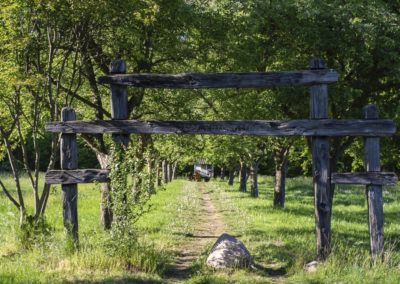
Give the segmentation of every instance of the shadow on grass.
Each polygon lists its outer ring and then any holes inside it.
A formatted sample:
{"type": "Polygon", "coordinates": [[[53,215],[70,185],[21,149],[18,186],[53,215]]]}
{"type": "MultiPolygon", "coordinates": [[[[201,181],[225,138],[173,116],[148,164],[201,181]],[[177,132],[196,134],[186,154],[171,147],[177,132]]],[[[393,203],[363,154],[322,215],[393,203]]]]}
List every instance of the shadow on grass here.
{"type": "Polygon", "coordinates": [[[148,284],[167,283],[167,282],[159,280],[153,279],[141,279],[137,277],[133,276],[125,276],[123,277],[112,277],[101,280],[88,280],[90,279],[81,280],[65,281],[62,283],[90,283],[95,284],[112,283],[123,284],[127,283],[148,284]]]}
{"type": "MultiPolygon", "coordinates": [[[[291,243],[288,245],[276,245],[272,243],[268,244],[264,244],[257,247],[257,259],[263,259],[264,262],[270,263],[281,263],[281,265],[277,267],[265,267],[264,270],[268,275],[275,276],[280,276],[285,275],[290,267],[294,266],[296,261],[296,257],[300,255],[304,255],[310,249],[305,247],[301,244],[291,243]]],[[[311,250],[309,253],[312,254],[311,250]]]]}
{"type": "Polygon", "coordinates": [[[287,193],[291,195],[297,196],[301,195],[302,196],[308,196],[313,197],[314,195],[313,189],[311,184],[311,188],[304,186],[298,185],[296,186],[288,186],[287,189],[287,193]]]}
{"type": "Polygon", "coordinates": [[[256,269],[255,273],[261,276],[265,276],[267,275],[272,277],[276,277],[285,276],[287,273],[287,271],[285,267],[266,267],[262,265],[255,263],[254,266],[256,269]]]}

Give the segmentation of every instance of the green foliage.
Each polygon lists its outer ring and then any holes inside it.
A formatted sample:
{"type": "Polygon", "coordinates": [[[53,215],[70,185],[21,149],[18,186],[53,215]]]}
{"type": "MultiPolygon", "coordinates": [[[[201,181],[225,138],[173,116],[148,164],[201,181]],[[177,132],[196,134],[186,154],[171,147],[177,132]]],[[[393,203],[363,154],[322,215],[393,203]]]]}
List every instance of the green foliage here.
{"type": "Polygon", "coordinates": [[[121,145],[117,143],[113,147],[111,164],[110,181],[112,189],[112,208],[114,217],[113,224],[106,247],[112,255],[117,255],[128,260],[137,248],[137,229],[135,225],[139,219],[148,209],[147,203],[154,191],[154,169],[150,172],[139,165],[143,160],[137,157],[136,148],[132,147],[125,148],[121,145]],[[146,182],[139,182],[143,180],[146,182]]]}
{"type": "Polygon", "coordinates": [[[28,250],[34,247],[44,249],[48,244],[52,242],[52,236],[54,232],[54,228],[48,223],[44,217],[42,217],[36,220],[34,216],[28,215],[24,219],[21,225],[18,224],[18,226],[15,230],[16,234],[16,238],[18,242],[22,249],[26,249],[28,250]]]}

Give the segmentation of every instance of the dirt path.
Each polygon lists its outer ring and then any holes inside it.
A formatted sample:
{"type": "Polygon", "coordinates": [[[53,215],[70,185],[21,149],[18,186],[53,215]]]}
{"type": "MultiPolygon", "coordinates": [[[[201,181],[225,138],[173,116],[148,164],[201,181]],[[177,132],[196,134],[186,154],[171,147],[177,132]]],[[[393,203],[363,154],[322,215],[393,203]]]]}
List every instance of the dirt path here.
{"type": "Polygon", "coordinates": [[[219,214],[213,204],[209,194],[205,188],[205,184],[199,184],[199,189],[202,194],[201,199],[201,217],[199,218],[197,226],[194,233],[188,242],[181,246],[179,255],[177,257],[174,264],[168,272],[169,278],[168,277],[169,283],[178,283],[186,278],[189,274],[194,261],[199,257],[201,253],[208,243],[214,243],[219,236],[224,232],[225,226],[219,214]]]}

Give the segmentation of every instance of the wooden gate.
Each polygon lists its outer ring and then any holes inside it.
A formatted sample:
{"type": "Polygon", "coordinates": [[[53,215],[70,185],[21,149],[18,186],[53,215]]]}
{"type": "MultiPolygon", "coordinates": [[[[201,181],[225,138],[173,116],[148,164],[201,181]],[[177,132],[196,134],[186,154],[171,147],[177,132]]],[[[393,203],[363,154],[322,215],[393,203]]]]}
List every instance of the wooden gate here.
{"type": "Polygon", "coordinates": [[[127,145],[129,140],[129,134],[194,134],[280,136],[311,136],[317,255],[318,259],[325,259],[330,252],[331,234],[331,184],[359,184],[366,185],[367,193],[371,253],[373,257],[383,256],[383,214],[382,185],[396,185],[397,177],[394,173],[380,172],[379,147],[379,137],[395,134],[396,126],[392,120],[378,119],[378,112],[374,105],[364,106],[362,119],[342,120],[328,119],[328,84],[338,81],[338,72],[326,68],[323,60],[313,59],[309,70],[276,72],[234,73],[194,73],[173,75],[159,74],[125,74],[126,66],[123,60],[112,61],[110,75],[98,78],[99,83],[110,84],[111,92],[111,120],[76,121],[75,112],[70,108],[63,108],[61,122],[51,122],[46,124],[46,130],[55,133],[61,133],[61,170],[53,170],[46,173],[46,184],[62,184],[63,210],[64,225],[72,230],[73,237],[78,240],[77,197],[77,183],[108,182],[108,171],[95,169],[78,169],[77,160],[76,133],[95,134],[111,133],[115,142],[127,145]],[[147,88],[191,89],[208,88],[266,88],[286,86],[310,86],[310,118],[303,120],[254,120],[208,121],[148,121],[128,120],[128,86],[147,88]],[[334,136],[365,136],[365,172],[357,173],[330,173],[329,160],[330,138],[334,136]]]}

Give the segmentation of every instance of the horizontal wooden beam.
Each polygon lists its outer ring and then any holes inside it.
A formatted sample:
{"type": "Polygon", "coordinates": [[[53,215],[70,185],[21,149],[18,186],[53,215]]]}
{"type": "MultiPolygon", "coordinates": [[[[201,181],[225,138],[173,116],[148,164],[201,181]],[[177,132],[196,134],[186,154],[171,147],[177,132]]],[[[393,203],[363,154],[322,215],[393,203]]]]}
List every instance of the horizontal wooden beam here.
{"type": "Polygon", "coordinates": [[[139,121],[135,120],[81,121],[55,122],[47,123],[45,127],[46,131],[56,133],[85,133],[92,134],[111,133],[134,134],[200,134],[223,135],[248,135],[271,136],[385,136],[394,134],[396,130],[396,126],[394,122],[390,120],[336,120],[323,119],[319,120],[291,120],[275,121],[259,120],[245,121],[241,120],[229,121],[139,121]]]}
{"type": "Polygon", "coordinates": [[[331,183],[336,184],[351,184],[372,185],[390,185],[392,186],[397,184],[398,178],[396,174],[392,172],[357,172],[355,173],[332,173],[331,178],[331,183]]]}
{"type": "Polygon", "coordinates": [[[142,73],[130,74],[117,74],[99,77],[98,83],[125,85],[148,88],[188,89],[211,88],[253,88],[268,87],[291,86],[295,86],[333,83],[338,81],[338,75],[335,70],[327,69],[322,70],[308,70],[292,71],[270,72],[225,73],[197,73],[171,74],[146,74],[142,73]]]}
{"type": "Polygon", "coordinates": [[[86,183],[91,183],[96,181],[99,182],[109,182],[108,176],[109,174],[109,170],[99,169],[77,169],[75,170],[53,170],[46,172],[45,179],[45,183],[50,184],[63,184],[86,183]]]}

